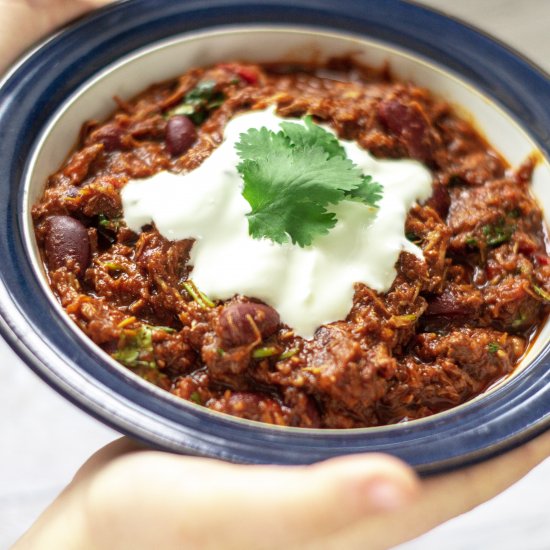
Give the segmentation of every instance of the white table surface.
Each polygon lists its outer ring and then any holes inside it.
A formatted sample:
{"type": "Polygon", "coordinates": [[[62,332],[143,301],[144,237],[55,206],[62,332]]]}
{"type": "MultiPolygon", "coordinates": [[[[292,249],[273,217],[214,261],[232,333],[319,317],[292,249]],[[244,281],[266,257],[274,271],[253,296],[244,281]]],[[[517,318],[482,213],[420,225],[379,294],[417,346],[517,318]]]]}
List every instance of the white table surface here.
{"type": "MultiPolygon", "coordinates": [[[[0,550],[8,548],[33,521],[39,513],[69,481],[78,467],[92,453],[119,435],[91,418],[60,397],[33,374],[1,340],[0,342],[0,550]]],[[[550,550],[550,460],[547,460],[521,481],[501,495],[470,512],[450,521],[418,539],[400,546],[398,550],[468,550],[472,549],[525,550],[550,550]]],[[[523,53],[550,72],[550,0],[423,0],[425,4],[462,18],[489,32],[523,53]]]]}

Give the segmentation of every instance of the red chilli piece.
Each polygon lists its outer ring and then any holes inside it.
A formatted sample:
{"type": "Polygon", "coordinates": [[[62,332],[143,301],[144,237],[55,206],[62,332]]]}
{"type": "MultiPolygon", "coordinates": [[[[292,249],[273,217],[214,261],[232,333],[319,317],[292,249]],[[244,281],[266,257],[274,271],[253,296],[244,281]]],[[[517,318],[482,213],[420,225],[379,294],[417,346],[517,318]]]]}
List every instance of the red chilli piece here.
{"type": "Polygon", "coordinates": [[[238,66],[235,71],[237,75],[249,85],[256,85],[258,82],[258,76],[257,72],[247,67],[238,66]]]}

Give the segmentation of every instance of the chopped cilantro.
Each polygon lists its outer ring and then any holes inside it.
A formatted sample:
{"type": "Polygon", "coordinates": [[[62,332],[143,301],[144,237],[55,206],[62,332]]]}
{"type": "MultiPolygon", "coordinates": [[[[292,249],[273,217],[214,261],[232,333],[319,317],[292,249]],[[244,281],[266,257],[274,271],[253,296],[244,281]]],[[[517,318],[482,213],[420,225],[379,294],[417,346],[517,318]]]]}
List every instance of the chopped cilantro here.
{"type": "Polygon", "coordinates": [[[487,246],[496,246],[508,242],[516,229],[516,225],[507,225],[502,220],[497,223],[483,226],[482,232],[485,237],[487,246]]]}
{"type": "Polygon", "coordinates": [[[199,102],[204,100],[208,100],[212,98],[215,92],[216,86],[216,82],[212,80],[207,79],[202,81],[201,81],[191,90],[186,94],[185,99],[190,102],[193,101],[199,102]]]}
{"type": "Polygon", "coordinates": [[[213,308],[215,305],[207,296],[198,289],[192,280],[188,279],[188,280],[182,283],[182,285],[195,302],[203,309],[213,308]]]}
{"type": "Polygon", "coordinates": [[[186,115],[197,125],[201,124],[207,117],[210,112],[220,106],[226,98],[224,94],[216,91],[217,83],[212,80],[204,80],[200,82],[184,96],[183,101],[169,112],[169,116],[178,115],[186,115]]]}
{"type": "Polygon", "coordinates": [[[549,303],[550,303],[550,294],[540,287],[534,284],[532,284],[535,293],[545,301],[549,303]]]}
{"type": "Polygon", "coordinates": [[[200,395],[198,391],[193,391],[189,397],[189,400],[197,404],[202,405],[202,400],[200,395]]]}
{"type": "Polygon", "coordinates": [[[153,328],[147,325],[143,325],[136,329],[123,330],[119,339],[118,348],[111,356],[130,368],[143,367],[155,368],[156,364],[154,358],[152,336],[153,328]]]}
{"type": "Polygon", "coordinates": [[[487,344],[487,351],[492,354],[496,354],[500,349],[500,345],[498,343],[494,342],[489,342],[491,343],[487,344]]]}
{"type": "Polygon", "coordinates": [[[119,337],[118,348],[112,355],[113,358],[127,366],[132,368],[145,367],[153,369],[157,367],[154,357],[154,352],[152,336],[155,330],[159,330],[168,333],[176,333],[175,329],[165,326],[154,326],[143,323],[138,329],[129,329],[124,328],[136,321],[136,317],[130,317],[119,323],[118,327],[124,329],[119,337]]]}
{"type": "Polygon", "coordinates": [[[113,218],[109,218],[103,214],[99,214],[98,219],[98,225],[100,229],[116,232],[119,230],[122,222],[122,218],[118,217],[113,218]]]}
{"type": "Polygon", "coordinates": [[[98,224],[102,227],[106,227],[110,222],[110,220],[103,214],[99,214],[98,219],[98,224]]]}
{"type": "Polygon", "coordinates": [[[124,267],[120,264],[116,262],[111,261],[107,261],[102,263],[102,266],[106,268],[107,270],[116,272],[120,272],[124,271],[124,267]]]}
{"type": "Polygon", "coordinates": [[[360,201],[374,208],[381,197],[382,187],[369,176],[363,175],[360,170],[346,155],[345,151],[334,135],[313,123],[311,117],[305,117],[304,125],[288,122],[281,123],[282,131],[275,133],[265,128],[251,129],[240,135],[240,141],[235,145],[241,161],[237,168],[244,181],[243,196],[250,203],[251,211],[247,214],[250,235],[255,238],[268,238],[277,243],[291,242],[302,247],[310,245],[315,237],[328,233],[335,225],[337,221],[335,214],[326,210],[329,204],[336,204],[346,199],[360,201]]]}
{"type": "Polygon", "coordinates": [[[299,350],[296,348],[292,348],[280,354],[280,348],[276,346],[266,346],[254,349],[251,356],[255,359],[260,359],[277,356],[277,360],[284,360],[292,357],[297,354],[299,350]]]}
{"type": "Polygon", "coordinates": [[[284,360],[292,357],[298,353],[300,349],[296,348],[292,348],[282,353],[279,357],[280,360],[284,360]]]}
{"type": "Polygon", "coordinates": [[[478,241],[475,237],[471,236],[468,236],[465,241],[468,246],[473,247],[478,247],[478,241]]]}
{"type": "Polygon", "coordinates": [[[274,346],[268,346],[264,347],[256,348],[252,353],[252,357],[255,359],[260,359],[274,356],[279,354],[280,350],[274,346]]]}
{"type": "Polygon", "coordinates": [[[528,320],[526,315],[522,312],[520,312],[517,318],[512,321],[511,326],[511,327],[515,329],[520,327],[525,324],[526,321],[528,320]]]}

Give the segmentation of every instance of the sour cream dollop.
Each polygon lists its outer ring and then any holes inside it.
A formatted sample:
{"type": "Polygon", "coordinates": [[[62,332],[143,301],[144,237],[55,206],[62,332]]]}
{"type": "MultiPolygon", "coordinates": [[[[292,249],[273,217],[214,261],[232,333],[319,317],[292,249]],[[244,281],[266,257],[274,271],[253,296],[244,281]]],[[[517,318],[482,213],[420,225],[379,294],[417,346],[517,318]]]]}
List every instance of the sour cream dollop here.
{"type": "Polygon", "coordinates": [[[180,174],[161,172],[150,178],[130,181],[121,191],[125,219],[128,227],[138,233],[144,225],[154,222],[159,232],[168,240],[196,239],[191,251],[192,278],[198,288],[212,299],[226,300],[238,294],[259,299],[278,310],[282,322],[293,328],[295,333],[309,339],[320,325],[346,318],[352,306],[355,283],[360,282],[379,292],[388,291],[397,275],[395,265],[401,251],[405,250],[423,259],[421,250],[407,239],[404,233],[405,220],[408,212],[415,202],[427,199],[432,193],[432,176],[424,166],[413,160],[376,160],[354,142],[340,141],[348,156],[361,170],[383,186],[383,195],[376,210],[355,201],[344,201],[331,208],[339,222],[328,234],[315,239],[311,246],[304,248],[289,243],[277,244],[267,239],[258,240],[249,236],[246,216],[251,207],[242,195],[242,180],[236,168],[239,162],[235,147],[240,135],[250,129],[264,127],[277,132],[282,120],[269,109],[244,114],[232,119],[225,128],[223,143],[195,170],[180,174]]]}

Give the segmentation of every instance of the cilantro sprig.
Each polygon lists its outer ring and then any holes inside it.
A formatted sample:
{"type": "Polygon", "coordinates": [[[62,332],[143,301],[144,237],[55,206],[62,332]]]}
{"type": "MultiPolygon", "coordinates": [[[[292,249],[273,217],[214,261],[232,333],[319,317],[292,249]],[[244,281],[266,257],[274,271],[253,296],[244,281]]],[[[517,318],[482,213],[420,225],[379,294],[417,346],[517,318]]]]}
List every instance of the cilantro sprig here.
{"type": "Polygon", "coordinates": [[[178,115],[186,115],[192,120],[194,124],[199,125],[206,119],[211,111],[217,108],[223,103],[225,96],[222,92],[217,92],[217,83],[212,80],[204,80],[199,83],[185,95],[181,103],[167,113],[169,116],[178,115]]]}
{"type": "Polygon", "coordinates": [[[335,205],[344,200],[355,200],[375,208],[382,195],[382,187],[359,169],[347,156],[345,150],[334,135],[314,123],[311,116],[305,116],[304,125],[291,122],[282,122],[280,131],[276,133],[265,128],[251,129],[240,135],[240,140],[235,146],[241,160],[237,168],[244,181],[243,196],[250,203],[251,211],[247,214],[250,235],[255,238],[268,238],[277,243],[291,242],[302,247],[311,245],[315,238],[328,233],[337,223],[336,215],[326,209],[330,205],[335,205]]]}

